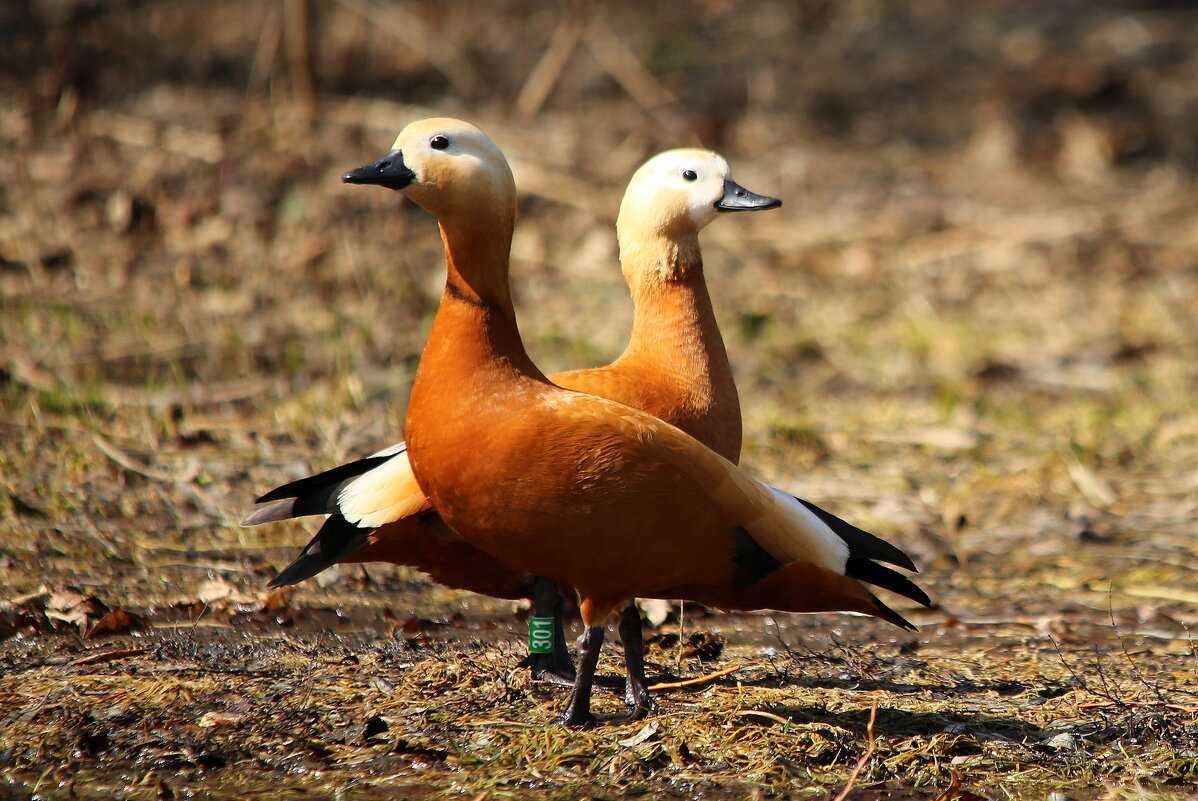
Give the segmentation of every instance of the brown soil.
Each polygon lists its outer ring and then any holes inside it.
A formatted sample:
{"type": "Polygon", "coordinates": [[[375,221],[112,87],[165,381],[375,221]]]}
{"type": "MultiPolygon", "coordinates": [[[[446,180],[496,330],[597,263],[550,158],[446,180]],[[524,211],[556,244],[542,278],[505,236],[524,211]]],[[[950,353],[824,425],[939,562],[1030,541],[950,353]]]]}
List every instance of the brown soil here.
{"type": "Polygon", "coordinates": [[[645,4],[425,3],[44,1],[0,6],[0,767],[0,798],[182,798],[833,797],[849,784],[851,798],[1155,797],[1198,793],[1196,516],[1198,512],[1198,12],[1179,2],[850,2],[645,4]],[[897,542],[915,556],[936,610],[900,609],[922,627],[914,636],[856,616],[718,615],[690,606],[651,631],[650,672],[683,679],[740,667],[705,684],[662,693],[662,712],[647,723],[571,732],[552,725],[565,692],[529,684],[519,668],[523,622],[513,604],[447,591],[391,565],[346,568],[279,595],[261,589],[311,535],[311,522],[242,529],[235,524],[258,492],[401,438],[404,403],[443,278],[433,220],[388,192],[340,185],[339,173],[380,156],[404,123],[438,112],[477,120],[511,157],[522,194],[512,278],[529,351],[547,371],[606,362],[622,349],[631,313],[616,265],[612,220],[625,182],[642,159],[663,148],[698,143],[724,152],[745,187],[784,198],[781,212],[718,221],[704,235],[706,268],[745,403],[747,467],[897,542]],[[693,634],[727,643],[706,663],[689,654],[693,634]]]}

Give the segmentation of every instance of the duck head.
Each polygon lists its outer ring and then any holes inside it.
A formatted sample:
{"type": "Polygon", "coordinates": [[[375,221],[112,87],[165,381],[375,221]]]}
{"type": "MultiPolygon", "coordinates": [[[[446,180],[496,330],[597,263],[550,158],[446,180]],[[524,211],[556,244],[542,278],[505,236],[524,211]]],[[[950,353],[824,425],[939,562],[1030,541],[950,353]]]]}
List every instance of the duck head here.
{"type": "Polygon", "coordinates": [[[732,180],[730,168],[725,160],[714,152],[697,149],[678,149],[664,152],[653,157],[636,171],[624,196],[617,225],[623,231],[639,230],[643,232],[647,226],[655,232],[672,238],[695,234],[723,212],[765,210],[780,207],[781,200],[751,192],[732,180]]]}
{"type": "Polygon", "coordinates": [[[480,215],[487,209],[496,209],[514,215],[516,191],[511,169],[501,151],[481,129],[467,122],[450,118],[431,118],[409,124],[400,133],[389,153],[376,161],[345,173],[341,178],[346,183],[378,185],[401,192],[418,204],[443,220],[464,215],[480,215]]]}

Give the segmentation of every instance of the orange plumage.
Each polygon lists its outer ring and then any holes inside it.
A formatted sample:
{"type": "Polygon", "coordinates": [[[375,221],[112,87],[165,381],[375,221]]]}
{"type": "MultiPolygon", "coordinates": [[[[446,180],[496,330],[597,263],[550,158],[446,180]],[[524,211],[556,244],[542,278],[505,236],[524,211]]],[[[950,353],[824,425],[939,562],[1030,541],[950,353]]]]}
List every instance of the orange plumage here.
{"type": "MultiPolygon", "coordinates": [[[[761,484],[681,430],[646,413],[611,400],[564,389],[549,382],[530,361],[520,340],[510,296],[507,261],[515,210],[515,189],[503,155],[479,129],[456,120],[435,119],[409,125],[385,159],[347,175],[346,181],[380,184],[403,192],[438,217],[446,250],[447,285],[414,382],[406,425],[408,454],[416,480],[445,522],[466,540],[510,566],[572,586],[578,591],[587,631],[580,652],[577,683],[564,722],[587,723],[592,679],[607,615],[633,597],[679,592],[723,604],[744,602],[795,611],[842,609],[869,613],[909,626],[871,594],[854,574],[926,602],[921,590],[872,559],[910,565],[901,552],[803,502],[761,484]]],[[[630,663],[630,714],[644,714],[648,706],[633,698],[630,663]]],[[[698,219],[709,210],[691,208],[698,219]]]]}
{"type": "MultiPolygon", "coordinates": [[[[625,194],[617,224],[622,268],[634,300],[634,325],[625,354],[608,366],[557,373],[549,379],[559,386],[619,401],[669,421],[733,462],[740,459],[741,419],[737,392],[704,277],[697,232],[712,218],[690,220],[692,197],[704,206],[714,206],[727,192],[744,189],[733,183],[725,160],[706,150],[677,150],[657,155],[638,170],[625,194]],[[680,177],[689,170],[703,178],[688,183],[680,177]]],[[[439,521],[411,475],[405,450],[363,468],[332,504],[301,509],[299,514],[327,510],[352,521],[352,526],[335,517],[323,532],[330,541],[326,560],[306,563],[308,570],[341,562],[387,562],[415,567],[446,586],[507,598],[528,597],[532,577],[477,551],[439,521]],[[351,542],[357,549],[339,546],[351,542]]],[[[266,494],[265,501],[313,491],[306,479],[266,494]]],[[[770,209],[779,205],[774,199],[745,193],[750,200],[734,210],[770,209]]],[[[247,519],[250,524],[289,516],[295,505],[284,503],[282,509],[262,512],[247,519]]],[[[314,542],[304,553],[310,557],[323,543],[314,542]]]]}

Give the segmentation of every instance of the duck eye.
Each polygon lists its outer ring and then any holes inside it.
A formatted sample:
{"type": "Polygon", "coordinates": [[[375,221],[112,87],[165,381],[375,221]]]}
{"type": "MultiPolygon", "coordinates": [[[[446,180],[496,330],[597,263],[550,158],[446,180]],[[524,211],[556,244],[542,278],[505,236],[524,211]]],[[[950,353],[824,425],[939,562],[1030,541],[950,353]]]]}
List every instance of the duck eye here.
{"type": "Polygon", "coordinates": [[[684,171],[682,175],[685,180],[690,181],[694,181],[698,179],[697,173],[693,170],[687,170],[684,171]]]}
{"type": "Polygon", "coordinates": [[[430,139],[429,143],[432,148],[438,150],[442,150],[447,149],[450,143],[447,137],[443,135],[436,135],[430,139]]]}

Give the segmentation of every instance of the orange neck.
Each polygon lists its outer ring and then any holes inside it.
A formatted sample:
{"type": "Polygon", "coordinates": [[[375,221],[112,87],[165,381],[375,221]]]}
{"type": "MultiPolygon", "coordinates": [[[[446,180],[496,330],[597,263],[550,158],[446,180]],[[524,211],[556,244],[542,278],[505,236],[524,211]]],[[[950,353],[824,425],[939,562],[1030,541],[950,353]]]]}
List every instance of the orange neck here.
{"type": "Polygon", "coordinates": [[[514,221],[498,216],[481,215],[473,219],[463,221],[443,220],[439,226],[446,253],[447,269],[446,296],[478,306],[485,306],[504,313],[514,321],[514,314],[509,282],[509,255],[514,221]]]}
{"type": "Polygon", "coordinates": [[[449,419],[470,415],[472,407],[522,379],[545,380],[526,353],[517,327],[508,280],[508,261],[513,221],[484,216],[462,223],[442,222],[441,231],[446,250],[447,282],[412,388],[406,425],[409,448],[418,448],[424,420],[449,419]]]}
{"type": "Polygon", "coordinates": [[[631,290],[635,306],[633,327],[628,347],[615,365],[636,367],[651,375],[662,384],[661,396],[676,399],[693,414],[707,415],[721,428],[737,432],[728,448],[716,448],[734,460],[739,455],[741,420],[738,396],[728,357],[718,326],[705,280],[697,236],[668,238],[623,245],[621,253],[623,268],[631,290]]]}

